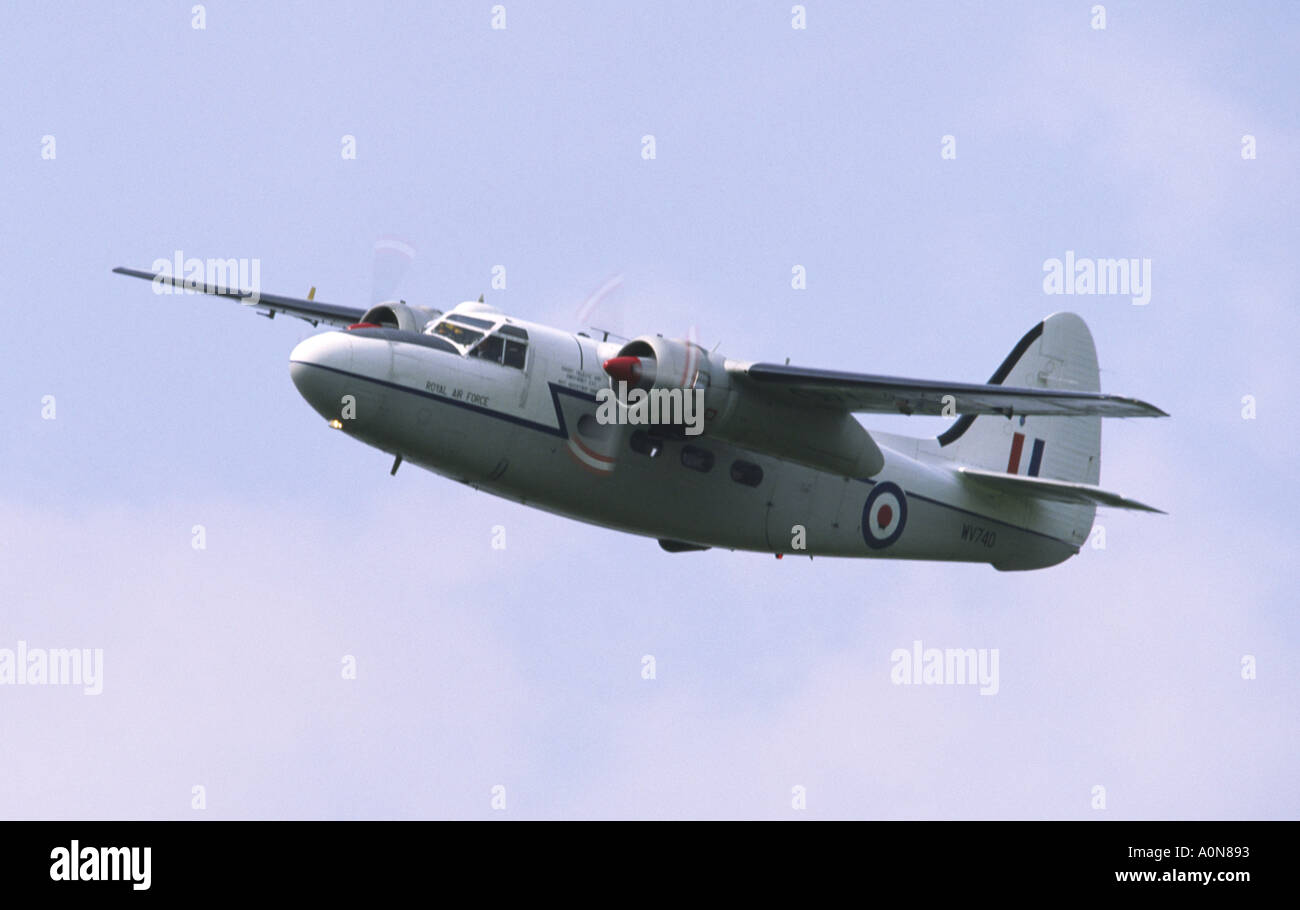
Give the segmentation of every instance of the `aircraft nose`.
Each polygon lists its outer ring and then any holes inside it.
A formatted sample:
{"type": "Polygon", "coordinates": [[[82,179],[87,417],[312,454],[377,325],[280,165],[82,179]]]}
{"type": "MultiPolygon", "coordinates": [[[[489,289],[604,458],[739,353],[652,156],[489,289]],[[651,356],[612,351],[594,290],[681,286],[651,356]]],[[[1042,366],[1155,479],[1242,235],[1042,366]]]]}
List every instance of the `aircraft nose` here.
{"type": "Polygon", "coordinates": [[[302,396],[318,411],[328,416],[338,408],[334,393],[344,372],[349,370],[352,364],[353,340],[344,332],[333,331],[313,336],[299,343],[290,354],[290,371],[292,380],[302,396]]]}

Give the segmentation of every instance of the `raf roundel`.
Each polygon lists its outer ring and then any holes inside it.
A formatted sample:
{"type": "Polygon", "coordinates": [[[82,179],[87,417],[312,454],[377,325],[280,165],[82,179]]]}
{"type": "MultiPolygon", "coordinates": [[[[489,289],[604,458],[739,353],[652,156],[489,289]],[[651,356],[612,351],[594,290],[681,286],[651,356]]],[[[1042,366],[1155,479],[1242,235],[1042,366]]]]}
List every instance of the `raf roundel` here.
{"type": "Polygon", "coordinates": [[[904,493],[899,486],[891,482],[877,483],[868,496],[863,509],[862,529],[865,542],[871,549],[883,549],[895,543],[903,532],[907,516],[907,501],[904,493]]]}

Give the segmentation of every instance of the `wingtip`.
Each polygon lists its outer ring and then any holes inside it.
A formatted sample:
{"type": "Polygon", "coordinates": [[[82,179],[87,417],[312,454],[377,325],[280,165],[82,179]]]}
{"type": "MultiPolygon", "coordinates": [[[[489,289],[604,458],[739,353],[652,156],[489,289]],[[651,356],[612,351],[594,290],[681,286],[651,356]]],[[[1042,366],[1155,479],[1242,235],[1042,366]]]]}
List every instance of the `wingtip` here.
{"type": "Polygon", "coordinates": [[[1157,514],[1166,515],[1169,514],[1161,509],[1154,507],[1142,502],[1122,497],[1128,501],[1131,505],[1127,507],[1140,511],[1144,511],[1157,514]]]}
{"type": "Polygon", "coordinates": [[[1132,398],[1127,399],[1131,406],[1140,409],[1141,413],[1129,416],[1139,416],[1159,418],[1171,416],[1166,411],[1150,403],[1140,399],[1132,398]]]}

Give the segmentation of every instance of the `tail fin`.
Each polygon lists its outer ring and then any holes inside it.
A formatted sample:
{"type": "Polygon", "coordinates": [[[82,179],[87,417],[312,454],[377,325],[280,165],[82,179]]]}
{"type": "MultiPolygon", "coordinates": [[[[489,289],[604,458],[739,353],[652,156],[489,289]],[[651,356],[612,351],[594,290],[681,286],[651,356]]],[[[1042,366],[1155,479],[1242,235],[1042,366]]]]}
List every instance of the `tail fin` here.
{"type": "MultiPolygon", "coordinates": [[[[945,454],[971,467],[1020,475],[1095,485],[1100,481],[1101,418],[1097,416],[1061,417],[1035,416],[1007,418],[998,416],[963,416],[937,439],[945,454]]],[[[1098,361],[1094,341],[1083,319],[1072,313],[1058,313],[1048,317],[1028,331],[990,378],[989,383],[1018,387],[1100,391],[1098,361]]]]}

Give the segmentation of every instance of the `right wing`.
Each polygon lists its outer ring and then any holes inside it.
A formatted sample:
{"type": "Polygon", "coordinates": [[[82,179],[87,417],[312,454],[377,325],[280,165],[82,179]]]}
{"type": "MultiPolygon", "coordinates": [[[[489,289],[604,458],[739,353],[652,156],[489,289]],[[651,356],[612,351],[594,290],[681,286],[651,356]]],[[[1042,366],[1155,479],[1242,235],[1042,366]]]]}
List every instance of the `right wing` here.
{"type": "Polygon", "coordinates": [[[182,277],[118,267],[112,272],[172,286],[181,292],[187,291],[232,299],[255,309],[272,318],[277,313],[283,313],[310,322],[313,326],[323,323],[345,326],[359,322],[366,310],[255,291],[240,291],[188,281],[182,277]]]}
{"type": "Polygon", "coordinates": [[[861,374],[756,362],[732,370],[758,392],[800,406],[818,406],[845,411],[914,414],[937,416],[993,414],[1008,416],[1029,415],[1127,417],[1168,417],[1163,410],[1140,400],[1096,392],[1049,388],[1019,388],[993,384],[977,384],[861,374]]]}

